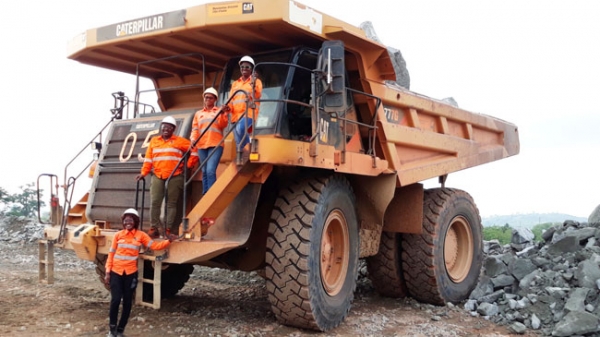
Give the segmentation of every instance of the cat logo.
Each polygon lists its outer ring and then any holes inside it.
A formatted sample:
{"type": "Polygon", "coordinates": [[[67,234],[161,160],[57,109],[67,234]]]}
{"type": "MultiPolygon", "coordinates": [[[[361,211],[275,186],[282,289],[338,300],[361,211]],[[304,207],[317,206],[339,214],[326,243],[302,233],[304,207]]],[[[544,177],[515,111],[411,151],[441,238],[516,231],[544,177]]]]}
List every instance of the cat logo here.
{"type": "Polygon", "coordinates": [[[322,118],[320,119],[319,132],[319,138],[323,143],[327,143],[328,141],[329,124],[330,122],[322,118]]]}
{"type": "Polygon", "coordinates": [[[242,5],[242,13],[245,14],[253,13],[254,11],[253,3],[244,2],[242,5]]]}

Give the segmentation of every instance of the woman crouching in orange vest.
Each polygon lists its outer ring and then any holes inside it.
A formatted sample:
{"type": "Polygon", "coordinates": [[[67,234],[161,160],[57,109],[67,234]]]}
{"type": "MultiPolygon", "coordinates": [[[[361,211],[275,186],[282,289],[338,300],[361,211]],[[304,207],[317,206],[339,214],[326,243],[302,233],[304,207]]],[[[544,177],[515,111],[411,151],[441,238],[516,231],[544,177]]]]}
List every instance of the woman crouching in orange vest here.
{"type": "Polygon", "coordinates": [[[111,295],[109,314],[109,331],[108,336],[122,336],[128,321],[132,307],[133,295],[137,286],[138,274],[137,264],[139,253],[143,247],[155,250],[161,250],[167,248],[171,242],[171,238],[163,241],[154,241],[149,235],[142,231],[138,230],[140,219],[138,213],[135,209],[130,208],[125,211],[122,216],[122,221],[123,229],[115,234],[108,255],[105,267],[106,271],[105,278],[105,283],[110,287],[111,295]],[[123,311],[121,317],[117,324],[119,305],[123,300],[123,311]]]}

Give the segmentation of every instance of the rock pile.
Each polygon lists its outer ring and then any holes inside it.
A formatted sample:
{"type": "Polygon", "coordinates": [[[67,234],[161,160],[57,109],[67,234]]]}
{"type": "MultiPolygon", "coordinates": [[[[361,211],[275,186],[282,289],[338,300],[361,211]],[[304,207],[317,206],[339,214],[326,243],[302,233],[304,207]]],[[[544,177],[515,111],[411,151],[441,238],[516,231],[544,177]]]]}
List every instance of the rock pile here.
{"type": "Polygon", "coordinates": [[[547,336],[600,336],[600,223],[580,223],[569,220],[544,232],[542,242],[534,244],[532,231],[525,229],[514,230],[510,245],[501,246],[496,240],[484,242],[484,251],[486,255],[480,280],[463,307],[474,316],[481,315],[496,323],[509,326],[512,331],[518,334],[523,334],[529,329],[537,330],[547,336]]]}
{"type": "Polygon", "coordinates": [[[27,243],[37,243],[38,240],[43,238],[43,231],[44,225],[38,223],[36,220],[24,217],[8,217],[0,216],[0,241],[11,243],[18,243],[22,244],[27,243]]]}

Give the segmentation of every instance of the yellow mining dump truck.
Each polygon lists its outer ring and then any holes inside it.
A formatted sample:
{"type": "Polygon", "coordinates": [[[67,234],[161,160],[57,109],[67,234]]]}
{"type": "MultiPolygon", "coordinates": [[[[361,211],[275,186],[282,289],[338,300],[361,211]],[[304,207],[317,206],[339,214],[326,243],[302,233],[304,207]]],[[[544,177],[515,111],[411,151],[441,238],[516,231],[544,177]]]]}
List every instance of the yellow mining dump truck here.
{"type": "Polygon", "coordinates": [[[373,285],[382,296],[411,296],[422,302],[440,304],[464,300],[477,283],[482,261],[482,232],[479,212],[469,193],[444,186],[447,174],[518,154],[519,146],[518,128],[509,122],[465,110],[413,92],[398,85],[393,60],[385,46],[367,37],[363,30],[291,0],[255,0],[211,3],[88,30],[70,44],[68,57],[82,63],[136,75],[136,80],[149,79],[154,87],[151,91],[138,88],[134,98],[116,92],[112,119],[100,133],[106,140],[89,142],[98,150],[91,187],[85,195],[71,204],[76,177],[66,175],[63,183],[53,174],[39,176],[51,179],[52,215],[40,245],[40,279],[51,282],[53,248],[73,249],[79,258],[96,262],[100,276],[104,274],[104,263],[115,232],[122,228],[120,217],[125,208],[136,207],[142,214],[142,230],[149,230],[149,186],[136,184],[134,177],[139,173],[150,138],[158,134],[159,123],[166,115],[176,118],[178,136],[189,137],[194,113],[203,106],[203,91],[210,86],[219,89],[218,105],[228,104],[231,83],[240,76],[239,59],[248,54],[256,61],[255,74],[263,83],[260,112],[251,131],[251,144],[238,149],[228,128],[214,186],[202,196],[201,168],[185,172],[186,185],[181,204],[179,238],[165,252],[147,252],[140,261],[143,286],[139,287],[135,302],[159,309],[161,298],[173,296],[184,286],[195,265],[263,273],[273,313],[282,324],[323,331],[338,326],[349,312],[357,279],[359,259],[365,258],[373,285]],[[200,234],[204,216],[217,219],[205,237],[200,234]],[[424,189],[421,181],[439,177],[441,188],[424,189]]]}

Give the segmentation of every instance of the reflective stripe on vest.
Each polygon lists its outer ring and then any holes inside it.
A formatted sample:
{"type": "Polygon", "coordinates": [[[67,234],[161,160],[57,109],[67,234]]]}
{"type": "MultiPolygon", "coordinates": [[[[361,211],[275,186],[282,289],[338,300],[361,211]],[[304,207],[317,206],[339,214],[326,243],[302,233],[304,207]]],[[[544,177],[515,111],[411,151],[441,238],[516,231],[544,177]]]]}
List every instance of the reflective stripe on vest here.
{"type": "Polygon", "coordinates": [[[114,259],[123,260],[137,260],[138,256],[130,256],[116,255],[115,253],[114,258],[114,259]]]}

